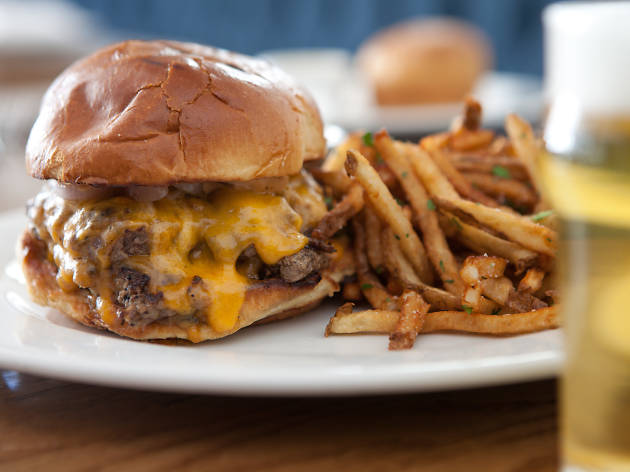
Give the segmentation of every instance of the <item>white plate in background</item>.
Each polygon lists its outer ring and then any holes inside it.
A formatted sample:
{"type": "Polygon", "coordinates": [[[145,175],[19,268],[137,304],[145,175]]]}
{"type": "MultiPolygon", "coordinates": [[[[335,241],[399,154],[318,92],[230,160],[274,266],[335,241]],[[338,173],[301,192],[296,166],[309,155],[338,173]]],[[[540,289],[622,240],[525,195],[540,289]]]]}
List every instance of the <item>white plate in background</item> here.
{"type": "MultiPolygon", "coordinates": [[[[293,50],[274,50],[265,52],[260,55],[275,63],[305,86],[311,92],[318,104],[326,123],[338,125],[350,130],[360,129],[375,130],[385,126],[393,134],[412,134],[442,130],[448,127],[453,119],[461,110],[461,103],[400,106],[380,106],[374,102],[369,86],[354,65],[350,53],[342,49],[297,49],[293,50]]],[[[532,122],[540,120],[543,105],[540,79],[528,75],[498,72],[488,72],[478,83],[473,94],[482,103],[484,112],[484,126],[502,128],[505,116],[510,113],[517,113],[532,122]]]]}
{"type": "Polygon", "coordinates": [[[26,225],[23,210],[0,214],[0,264],[4,269],[0,281],[0,367],[44,376],[94,384],[155,390],[213,394],[260,395],[348,395],[429,391],[501,384],[552,377],[558,373],[562,362],[561,333],[557,330],[518,336],[497,338],[460,334],[429,334],[420,336],[412,350],[401,352],[387,352],[388,337],[371,335],[323,337],[324,328],[335,307],[332,302],[294,319],[246,329],[225,339],[196,345],[165,345],[134,341],[84,327],[67,319],[57,311],[34,304],[28,298],[25,286],[19,280],[19,268],[14,259],[15,242],[26,225]]]}

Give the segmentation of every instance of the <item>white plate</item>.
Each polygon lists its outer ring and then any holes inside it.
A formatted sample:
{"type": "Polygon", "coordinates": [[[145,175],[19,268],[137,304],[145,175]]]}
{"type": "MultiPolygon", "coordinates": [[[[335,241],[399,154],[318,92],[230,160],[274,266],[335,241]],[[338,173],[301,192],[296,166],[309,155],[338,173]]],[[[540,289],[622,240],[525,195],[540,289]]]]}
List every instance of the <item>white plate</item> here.
{"type": "MultiPolygon", "coordinates": [[[[339,125],[349,130],[361,129],[374,130],[384,127],[394,134],[416,134],[447,129],[452,120],[461,111],[462,103],[448,103],[427,105],[379,107],[374,101],[369,87],[353,63],[352,56],[344,49],[299,49],[266,51],[262,56],[274,62],[308,88],[317,102],[326,123],[339,125]]],[[[481,78],[472,94],[482,102],[484,113],[484,126],[502,128],[505,116],[510,113],[517,113],[530,121],[539,121],[543,106],[540,78],[526,75],[498,72],[490,72],[481,78]]]]}
{"type": "Polygon", "coordinates": [[[0,280],[0,366],[34,374],[96,384],[169,391],[250,395],[316,395],[412,392],[498,384],[551,377],[559,371],[562,357],[560,332],[556,330],[509,338],[497,338],[451,334],[432,334],[420,336],[413,350],[406,352],[387,352],[387,337],[370,335],[323,337],[324,327],[334,308],[332,302],[298,318],[263,326],[249,328],[225,339],[198,345],[174,346],[137,342],[87,328],[73,322],[54,310],[38,306],[29,301],[23,284],[18,281],[20,273],[13,254],[16,239],[27,223],[20,210],[0,215],[0,262],[6,269],[0,280]]]}

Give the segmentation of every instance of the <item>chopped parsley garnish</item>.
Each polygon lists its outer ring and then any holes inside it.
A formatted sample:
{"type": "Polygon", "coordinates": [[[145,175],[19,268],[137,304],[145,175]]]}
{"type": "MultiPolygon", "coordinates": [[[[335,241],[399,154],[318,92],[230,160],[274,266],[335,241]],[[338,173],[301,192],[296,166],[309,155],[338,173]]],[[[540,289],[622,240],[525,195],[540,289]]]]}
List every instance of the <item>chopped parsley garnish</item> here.
{"type": "Polygon", "coordinates": [[[375,268],[375,272],[378,274],[381,274],[384,270],[383,266],[381,265],[380,265],[375,268]]]}
{"type": "Polygon", "coordinates": [[[409,238],[409,233],[406,233],[405,236],[407,238],[409,238]]]}
{"type": "Polygon", "coordinates": [[[552,242],[552,239],[548,237],[545,239],[549,242],[552,242]]]}
{"type": "Polygon", "coordinates": [[[364,283],[360,285],[361,290],[368,290],[373,288],[373,285],[369,283],[364,283]]]}
{"type": "Polygon", "coordinates": [[[471,315],[473,310],[472,307],[464,305],[462,305],[462,309],[467,313],[471,315]]]}
{"type": "Polygon", "coordinates": [[[501,310],[501,308],[499,307],[495,308],[491,313],[493,315],[498,315],[501,310]]]}
{"type": "Polygon", "coordinates": [[[383,158],[380,153],[376,153],[375,157],[377,165],[378,164],[383,164],[385,162],[383,158]]]}
{"type": "Polygon", "coordinates": [[[553,210],[546,210],[535,214],[530,217],[532,221],[537,222],[542,220],[552,215],[553,214],[553,210]]]}
{"type": "Polygon", "coordinates": [[[492,167],[492,174],[498,177],[507,179],[511,178],[511,174],[509,170],[508,169],[504,167],[499,165],[496,165],[492,167]]]}
{"type": "Polygon", "coordinates": [[[394,235],[397,240],[400,240],[400,236],[396,234],[394,235]]]}
{"type": "Polygon", "coordinates": [[[453,225],[457,227],[458,230],[462,230],[463,229],[461,224],[460,223],[457,218],[453,217],[452,216],[451,220],[450,220],[453,225]]]}
{"type": "Polygon", "coordinates": [[[364,144],[368,146],[373,147],[374,143],[373,139],[373,135],[371,132],[367,132],[362,136],[362,140],[364,144]]]}
{"type": "Polygon", "coordinates": [[[406,178],[408,176],[408,172],[407,171],[403,171],[401,174],[402,178],[406,178]]]}
{"type": "Polygon", "coordinates": [[[328,209],[329,207],[329,210],[332,206],[332,197],[328,196],[325,196],[324,199],[324,201],[328,209]]]}
{"type": "Polygon", "coordinates": [[[440,260],[439,262],[439,266],[440,268],[443,272],[445,271],[445,267],[443,261],[444,260],[440,260]]]}
{"type": "Polygon", "coordinates": [[[397,202],[400,207],[401,205],[401,207],[405,205],[405,203],[401,200],[397,198],[396,197],[396,202],[397,202]]]}
{"type": "Polygon", "coordinates": [[[434,202],[430,199],[428,199],[427,202],[427,208],[432,211],[434,211],[436,210],[436,206],[434,202]]]}
{"type": "Polygon", "coordinates": [[[449,279],[445,280],[445,283],[449,283],[450,284],[454,283],[454,280],[452,279],[449,279]]]}

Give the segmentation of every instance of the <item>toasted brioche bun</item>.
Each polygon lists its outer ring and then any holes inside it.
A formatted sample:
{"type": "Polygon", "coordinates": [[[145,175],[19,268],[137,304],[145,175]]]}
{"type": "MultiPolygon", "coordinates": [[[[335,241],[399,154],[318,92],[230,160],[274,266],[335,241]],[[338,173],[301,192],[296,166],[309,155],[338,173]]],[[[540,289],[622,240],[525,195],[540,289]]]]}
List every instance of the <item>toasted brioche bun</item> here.
{"type": "Polygon", "coordinates": [[[377,102],[382,105],[402,105],[424,103],[451,102],[461,100],[471,91],[480,75],[488,68],[491,62],[491,46],[481,31],[468,23],[447,19],[411,20],[394,25],[374,35],[361,46],[358,53],[358,62],[359,66],[373,87],[377,102]]]}
{"type": "Polygon", "coordinates": [[[73,64],[58,77],[46,93],[37,119],[29,137],[26,152],[26,168],[33,177],[65,182],[112,185],[166,185],[179,182],[238,181],[295,174],[301,169],[304,160],[321,157],[325,150],[322,122],[317,107],[309,95],[286,74],[268,62],[220,49],[193,44],[165,41],[127,41],[101,50],[73,64]]]}
{"type": "Polygon", "coordinates": [[[117,320],[109,325],[104,323],[98,312],[89,304],[87,291],[78,289],[68,293],[61,289],[56,281],[57,267],[47,259],[45,244],[36,238],[27,229],[19,242],[18,250],[29,293],[35,302],[55,308],[74,320],[84,325],[108,330],[120,335],[139,340],[176,338],[199,342],[224,337],[254,323],[264,321],[273,321],[297,315],[317,306],[324,298],[330,296],[339,289],[339,282],[346,276],[355,272],[351,252],[347,251],[322,273],[319,281],[307,279],[301,282],[290,284],[278,279],[267,280],[251,286],[247,291],[237,322],[232,329],[222,332],[215,331],[208,324],[198,325],[193,338],[187,330],[175,324],[155,322],[143,327],[122,324],[117,320]]]}

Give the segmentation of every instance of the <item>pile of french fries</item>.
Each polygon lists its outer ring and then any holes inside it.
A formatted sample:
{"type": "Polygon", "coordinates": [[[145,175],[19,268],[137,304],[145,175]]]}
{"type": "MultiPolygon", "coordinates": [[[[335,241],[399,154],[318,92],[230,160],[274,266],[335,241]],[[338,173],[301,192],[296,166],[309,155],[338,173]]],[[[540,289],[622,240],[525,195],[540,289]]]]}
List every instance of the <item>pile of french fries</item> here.
{"type": "Polygon", "coordinates": [[[515,115],[508,116],[505,125],[508,136],[497,136],[493,131],[481,128],[481,106],[474,99],[468,99],[461,117],[455,120],[450,131],[428,136],[416,143],[393,140],[384,129],[377,133],[354,134],[328,156],[321,168],[313,172],[324,188],[332,207],[312,235],[325,240],[346,226],[351,231],[357,276],[344,284],[342,294],[348,302],[338,309],[326,328],[326,335],[357,333],[389,333],[389,349],[411,349],[418,334],[444,330],[496,335],[509,335],[554,328],[559,325],[552,274],[557,241],[553,212],[547,205],[540,190],[534,164],[543,144],[535,136],[529,124],[515,115]],[[354,302],[366,299],[373,309],[354,311],[354,302]]]}

